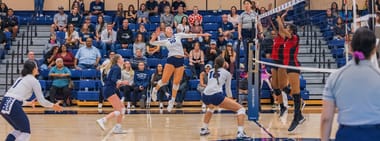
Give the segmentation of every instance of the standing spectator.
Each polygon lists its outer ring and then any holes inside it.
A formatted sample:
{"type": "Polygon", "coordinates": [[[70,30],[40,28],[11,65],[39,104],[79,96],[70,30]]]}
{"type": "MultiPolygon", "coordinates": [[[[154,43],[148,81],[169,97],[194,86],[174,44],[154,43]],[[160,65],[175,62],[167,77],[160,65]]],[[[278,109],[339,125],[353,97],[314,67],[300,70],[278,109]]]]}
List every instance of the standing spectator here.
{"type": "Polygon", "coordinates": [[[3,21],[7,16],[8,8],[6,4],[5,3],[1,3],[0,6],[0,16],[3,21]]]}
{"type": "Polygon", "coordinates": [[[85,6],[83,0],[75,0],[72,5],[72,8],[78,8],[78,11],[81,16],[84,16],[85,12],[85,6]]]}
{"type": "Polygon", "coordinates": [[[143,62],[146,63],[146,59],[147,60],[145,56],[142,54],[142,50],[141,49],[137,49],[135,55],[134,53],[134,57],[131,62],[132,64],[132,68],[135,70],[139,69],[138,68],[138,64],[139,62],[143,62]]]}
{"type": "Polygon", "coordinates": [[[174,23],[174,18],[173,14],[170,13],[170,6],[165,6],[164,11],[163,15],[162,13],[160,17],[160,22],[163,23],[165,23],[165,26],[169,27],[173,27],[174,23]]]}
{"type": "Polygon", "coordinates": [[[198,12],[198,6],[194,6],[193,9],[193,14],[190,15],[188,21],[189,19],[189,22],[190,26],[194,26],[196,20],[197,21],[201,24],[202,24],[203,20],[202,14],[201,16],[198,12]]]}
{"type": "Polygon", "coordinates": [[[147,44],[146,47],[146,54],[147,58],[161,58],[160,50],[160,46],[156,46],[147,44]]]}
{"type": "Polygon", "coordinates": [[[235,29],[236,27],[237,29],[239,21],[240,17],[239,19],[240,16],[238,15],[236,6],[232,6],[230,12],[230,14],[228,16],[228,21],[232,23],[235,29]]]}
{"type": "Polygon", "coordinates": [[[80,14],[79,16],[78,9],[79,8],[74,7],[72,11],[68,17],[68,24],[73,24],[75,28],[75,30],[79,30],[81,26],[82,20],[82,18],[80,14]]]}
{"type": "Polygon", "coordinates": [[[206,59],[205,59],[207,64],[211,64],[209,65],[213,66],[214,61],[216,57],[220,55],[221,52],[220,49],[218,49],[216,45],[216,41],[214,40],[213,39],[210,43],[210,47],[208,48],[207,49],[205,53],[206,59]]]}
{"type": "Polygon", "coordinates": [[[223,16],[222,14],[222,21],[219,26],[218,31],[224,35],[227,36],[231,36],[233,31],[234,32],[235,32],[234,25],[230,22],[228,20],[228,15],[224,14],[223,16]]]}
{"type": "Polygon", "coordinates": [[[144,40],[144,36],[140,33],[139,32],[136,36],[135,43],[134,41],[133,48],[133,52],[135,55],[136,58],[136,50],[140,49],[141,50],[143,55],[146,53],[146,44],[144,40]]]}
{"type": "Polygon", "coordinates": [[[100,53],[98,49],[92,46],[92,40],[91,38],[87,38],[86,43],[86,47],[81,47],[76,54],[75,57],[74,65],[76,69],[95,69],[98,65],[101,57],[100,53]]]}
{"type": "Polygon", "coordinates": [[[177,28],[177,33],[189,33],[190,31],[190,26],[188,20],[189,19],[185,16],[183,16],[180,23],[177,25],[176,30],[177,28]]]}
{"type": "Polygon", "coordinates": [[[18,24],[19,24],[18,21],[17,17],[14,14],[14,13],[13,9],[9,8],[11,9],[8,9],[8,14],[7,18],[5,18],[4,22],[4,26],[5,28],[3,29],[8,29],[8,31],[12,32],[12,40],[14,40],[17,35],[18,29],[19,29],[18,24]]]}
{"type": "Polygon", "coordinates": [[[144,62],[139,62],[138,64],[138,68],[135,72],[134,79],[134,98],[133,105],[136,105],[136,100],[137,102],[138,97],[140,97],[139,104],[140,104],[140,108],[144,109],[145,108],[146,98],[147,89],[149,84],[149,80],[150,80],[148,71],[146,70],[144,62]]]}
{"type": "Polygon", "coordinates": [[[139,11],[138,9],[136,16],[137,14],[137,23],[148,23],[149,13],[149,12],[146,8],[146,6],[143,2],[140,6],[139,11]]]}
{"type": "Polygon", "coordinates": [[[186,3],[181,0],[175,0],[174,2],[173,0],[172,7],[172,12],[174,13],[179,12],[178,9],[179,7],[183,7],[183,10],[186,11],[186,3]]]}
{"type": "Polygon", "coordinates": [[[107,52],[108,50],[115,51],[114,45],[116,41],[117,37],[117,35],[116,31],[113,30],[113,25],[111,24],[107,24],[107,26],[106,30],[103,30],[101,34],[101,39],[102,43],[101,44],[103,52],[107,52]]]}
{"type": "Polygon", "coordinates": [[[194,49],[190,51],[189,60],[189,64],[192,71],[193,77],[193,78],[197,78],[202,70],[205,63],[204,62],[204,57],[205,59],[204,53],[200,48],[200,44],[199,42],[195,42],[194,45],[194,49]]]}
{"type": "Polygon", "coordinates": [[[116,14],[114,18],[113,25],[115,28],[115,29],[119,29],[119,28],[122,24],[122,23],[125,18],[125,13],[126,13],[123,8],[123,4],[122,3],[118,3],[117,8],[116,14]]]}
{"type": "Polygon", "coordinates": [[[375,56],[377,48],[376,45],[376,37],[373,32],[366,28],[358,28],[354,34],[351,44],[351,48],[353,59],[348,62],[345,66],[334,72],[330,75],[325,86],[323,94],[323,108],[321,118],[320,130],[321,140],[326,141],[330,140],[330,136],[336,110],[338,115],[337,120],[339,127],[334,139],[337,141],[362,141],[377,140],[380,136],[380,132],[379,128],[380,122],[379,118],[380,114],[380,106],[377,99],[380,98],[380,94],[378,90],[380,82],[379,68],[370,61],[375,56]]]}
{"type": "Polygon", "coordinates": [[[158,7],[158,2],[155,0],[147,0],[146,3],[146,9],[151,12],[153,11],[155,7],[158,7]]]}
{"type": "Polygon", "coordinates": [[[77,44],[79,40],[79,36],[77,31],[75,31],[74,26],[73,24],[69,24],[67,32],[66,31],[65,36],[66,42],[65,42],[68,47],[68,48],[73,49],[73,48],[77,48],[77,44]]]}
{"type": "MultiPolygon", "coordinates": [[[[164,96],[168,97],[169,95],[168,91],[168,87],[164,86],[165,87],[162,87],[158,90],[157,95],[152,95],[152,100],[154,101],[158,100],[159,102],[159,108],[160,110],[164,108],[164,106],[162,102],[164,100],[164,96]]],[[[158,81],[162,79],[163,72],[163,68],[162,64],[158,64],[156,68],[156,70],[154,74],[152,74],[151,79],[151,86],[154,87],[157,85],[158,81]]]]}
{"type": "Polygon", "coordinates": [[[122,26],[117,32],[117,41],[121,44],[121,48],[128,48],[128,45],[133,43],[133,34],[131,30],[129,28],[129,21],[128,19],[124,19],[123,21],[123,25],[122,26]]]}
{"type": "MultiPolygon", "coordinates": [[[[131,95],[133,90],[134,78],[134,71],[131,66],[131,63],[128,61],[126,61],[123,65],[121,77],[122,79],[122,81],[128,81],[128,84],[126,85],[121,86],[120,89],[123,93],[124,100],[127,101],[127,109],[131,109],[131,95]]],[[[136,108],[134,107],[136,106],[132,106],[132,109],[136,108]]]]}
{"type": "Polygon", "coordinates": [[[54,15],[54,22],[51,26],[51,33],[53,33],[58,30],[58,31],[62,31],[66,28],[68,20],[68,15],[64,13],[64,9],[63,6],[59,6],[58,8],[59,12],[54,15]]]}
{"type": "Polygon", "coordinates": [[[159,14],[163,14],[164,13],[164,9],[167,5],[169,8],[169,12],[170,10],[170,3],[166,0],[161,0],[161,1],[158,6],[159,8],[159,14]]]}
{"type": "Polygon", "coordinates": [[[44,1],[45,0],[34,0],[34,9],[36,13],[35,12],[36,16],[38,16],[42,17],[43,15],[44,1]]]}
{"type": "Polygon", "coordinates": [[[91,31],[90,33],[90,29],[89,29],[87,24],[83,24],[81,31],[79,34],[79,38],[80,46],[85,46],[87,38],[89,38],[93,40],[95,39],[94,36],[94,35],[91,31]]]}
{"type": "Polygon", "coordinates": [[[50,99],[52,103],[56,103],[57,95],[59,94],[63,95],[63,106],[70,106],[71,104],[70,98],[71,92],[69,88],[69,83],[71,74],[70,70],[66,67],[64,66],[62,58],[58,58],[54,61],[56,62],[56,66],[55,66],[51,69],[49,73],[49,77],[53,78],[52,87],[51,85],[50,92],[50,99]]]}
{"type": "MultiPolygon", "coordinates": [[[[58,52],[55,56],[53,60],[58,60],[56,59],[61,58],[63,62],[63,65],[66,67],[70,68],[74,68],[74,56],[71,52],[67,50],[67,48],[65,44],[64,44],[59,48],[58,52]]],[[[56,61],[52,61],[49,65],[48,67],[50,68],[55,65],[56,65],[56,61]]]]}
{"type": "Polygon", "coordinates": [[[98,15],[96,16],[100,15],[103,15],[105,11],[104,10],[105,6],[104,8],[104,3],[100,0],[95,0],[91,2],[90,5],[90,13],[93,15],[98,15]]]}
{"type": "Polygon", "coordinates": [[[223,50],[222,55],[224,58],[224,59],[228,65],[228,69],[227,70],[232,74],[230,75],[234,75],[235,65],[236,53],[233,49],[233,47],[232,43],[228,43],[225,50],[223,50]]]}
{"type": "Polygon", "coordinates": [[[136,11],[134,6],[131,4],[128,6],[128,10],[126,12],[125,17],[129,22],[130,23],[136,23],[136,15],[137,11],[136,11]]]}
{"type": "Polygon", "coordinates": [[[184,17],[189,17],[184,13],[183,8],[184,7],[179,7],[178,9],[178,13],[175,17],[174,15],[174,26],[177,27],[178,25],[178,24],[182,23],[183,16],[184,17]]]}
{"type": "MultiPolygon", "coordinates": [[[[201,94],[202,96],[205,88],[206,88],[208,80],[208,73],[210,72],[211,68],[212,68],[210,64],[206,64],[208,65],[205,65],[204,70],[200,73],[199,78],[199,83],[197,87],[197,92],[198,90],[201,94]]],[[[206,106],[201,100],[202,104],[202,111],[205,112],[206,110],[206,106]]]]}

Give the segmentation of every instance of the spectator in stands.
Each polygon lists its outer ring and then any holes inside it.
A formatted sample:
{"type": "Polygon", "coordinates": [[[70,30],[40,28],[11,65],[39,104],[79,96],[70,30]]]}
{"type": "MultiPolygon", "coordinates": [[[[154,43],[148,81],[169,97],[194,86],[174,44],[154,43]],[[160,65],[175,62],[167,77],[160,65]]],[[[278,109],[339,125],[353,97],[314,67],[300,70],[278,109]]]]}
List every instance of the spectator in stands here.
{"type": "Polygon", "coordinates": [[[199,42],[195,42],[194,45],[194,49],[190,51],[189,58],[189,64],[192,71],[193,77],[193,78],[197,78],[201,72],[205,63],[204,64],[204,60],[205,58],[204,53],[200,48],[200,44],[199,42]]]}
{"type": "Polygon", "coordinates": [[[107,26],[106,30],[103,30],[101,34],[101,38],[102,44],[101,42],[102,49],[103,51],[107,51],[110,50],[115,51],[115,47],[114,46],[116,42],[117,36],[116,30],[115,32],[113,29],[113,25],[111,24],[107,24],[107,26]]]}
{"type": "Polygon", "coordinates": [[[331,9],[330,8],[326,10],[326,22],[328,30],[333,30],[334,27],[336,23],[336,18],[332,13],[331,9]]]}
{"type": "Polygon", "coordinates": [[[162,13],[160,17],[160,22],[162,23],[166,23],[164,24],[169,27],[173,27],[174,23],[174,18],[173,14],[170,13],[170,6],[165,6],[164,11],[163,15],[162,13]]]}
{"type": "Polygon", "coordinates": [[[77,29],[77,31],[81,28],[82,18],[80,14],[78,12],[78,8],[73,8],[72,13],[70,13],[70,15],[68,17],[68,24],[73,24],[75,28],[76,31],[77,29]]]}
{"type": "MultiPolygon", "coordinates": [[[[163,102],[164,98],[164,96],[169,97],[168,88],[169,87],[163,86],[165,87],[160,87],[160,88],[157,93],[156,97],[153,94],[152,97],[153,101],[156,101],[156,99],[159,101],[159,108],[162,109],[164,108],[164,106],[162,102],[163,102]]],[[[153,87],[155,87],[157,84],[159,80],[161,80],[163,73],[163,66],[162,64],[158,64],[156,68],[156,70],[154,74],[152,74],[151,79],[151,84],[149,84],[153,87]]]]}
{"type": "MultiPolygon", "coordinates": [[[[208,74],[212,67],[210,64],[209,64],[205,65],[205,66],[202,72],[200,73],[199,78],[199,83],[197,87],[197,89],[201,94],[202,96],[203,94],[203,92],[207,85],[208,79],[208,74]]],[[[202,104],[202,111],[205,112],[206,110],[206,106],[203,102],[202,104]]]]}
{"type": "Polygon", "coordinates": [[[188,38],[182,41],[183,49],[185,57],[185,58],[189,58],[189,53],[193,48],[195,41],[194,42],[193,38],[188,38]]]}
{"type": "Polygon", "coordinates": [[[3,29],[8,29],[8,31],[12,32],[12,40],[14,40],[17,35],[18,30],[19,28],[18,26],[19,22],[18,24],[18,19],[14,14],[14,13],[13,9],[9,8],[11,9],[8,9],[8,13],[7,18],[5,18],[4,22],[4,26],[5,28],[3,29]]]}
{"type": "Polygon", "coordinates": [[[178,93],[175,100],[176,104],[176,108],[182,108],[182,105],[187,91],[189,87],[188,86],[188,82],[190,78],[186,75],[184,73],[182,80],[181,78],[180,87],[179,85],[178,93]]]}
{"type": "Polygon", "coordinates": [[[84,16],[85,12],[85,6],[83,0],[74,0],[73,4],[72,5],[73,10],[74,8],[78,8],[78,11],[81,16],[84,16]]]}
{"type": "MultiPolygon", "coordinates": [[[[61,58],[63,62],[63,64],[64,66],[69,68],[72,69],[74,68],[74,56],[71,52],[67,50],[67,46],[64,44],[59,48],[58,52],[53,59],[54,60],[58,60],[56,59],[61,58]]],[[[49,64],[48,68],[50,68],[57,64],[55,63],[57,62],[53,61],[49,64]]]]}
{"type": "Polygon", "coordinates": [[[95,25],[91,23],[91,17],[89,16],[88,15],[85,19],[84,23],[82,24],[85,25],[88,27],[90,33],[94,35],[95,37],[96,35],[96,31],[95,33],[96,29],[96,26],[95,25]]]}
{"type": "Polygon", "coordinates": [[[225,36],[231,36],[233,31],[234,32],[235,32],[234,25],[230,22],[228,20],[228,15],[224,14],[223,16],[222,14],[222,21],[219,25],[219,26],[218,30],[220,34],[221,33],[225,36]]]}
{"type": "Polygon", "coordinates": [[[65,42],[68,48],[73,49],[73,48],[77,48],[77,45],[79,40],[79,36],[77,31],[75,31],[74,26],[73,24],[69,24],[67,32],[66,31],[65,36],[66,42],[65,42]]]}
{"type": "Polygon", "coordinates": [[[239,68],[240,68],[240,72],[239,87],[238,92],[239,90],[239,103],[241,104],[244,102],[242,101],[247,99],[248,91],[248,74],[245,70],[244,64],[240,63],[239,68]]]}
{"type": "MultiPolygon", "coordinates": [[[[121,79],[122,77],[122,81],[128,81],[128,84],[126,85],[121,86],[120,89],[123,93],[124,100],[127,101],[127,109],[131,109],[131,95],[133,90],[134,78],[134,71],[131,66],[131,63],[128,61],[126,61],[123,65],[121,79]]],[[[132,110],[133,109],[136,107],[132,106],[132,110]]]]}
{"type": "Polygon", "coordinates": [[[70,94],[71,96],[71,91],[68,86],[69,86],[69,83],[71,74],[70,70],[66,67],[64,65],[62,58],[57,58],[55,61],[56,66],[55,66],[51,69],[49,73],[49,77],[53,78],[52,85],[50,89],[50,100],[52,103],[56,103],[57,97],[59,95],[63,96],[63,101],[62,103],[65,108],[65,106],[69,106],[71,105],[70,94]]]}
{"type": "Polygon", "coordinates": [[[213,39],[210,43],[210,47],[208,48],[207,49],[205,53],[206,59],[205,59],[208,65],[209,63],[212,67],[213,65],[213,63],[216,57],[220,55],[221,52],[220,49],[217,48],[216,41],[214,40],[213,39]]]}
{"type": "Polygon", "coordinates": [[[85,46],[87,38],[89,38],[93,40],[95,39],[94,36],[95,35],[91,32],[90,31],[88,27],[88,24],[83,24],[82,28],[79,34],[79,37],[80,47],[83,46],[85,46]]]}
{"type": "Polygon", "coordinates": [[[251,6],[252,11],[256,12],[257,13],[261,12],[260,11],[258,8],[258,4],[254,1],[250,1],[252,2],[252,8],[251,6]]]}
{"type": "Polygon", "coordinates": [[[344,40],[344,39],[346,32],[346,28],[341,17],[338,17],[337,20],[337,22],[334,28],[334,39],[340,40],[344,40]]]}
{"type": "Polygon", "coordinates": [[[230,14],[228,16],[228,21],[232,23],[235,29],[236,28],[237,28],[239,21],[239,17],[240,17],[238,13],[237,14],[237,10],[236,6],[232,6],[230,12],[230,14]]]}
{"type": "Polygon", "coordinates": [[[82,47],[78,49],[78,51],[75,56],[75,58],[74,65],[76,69],[94,69],[98,66],[101,56],[99,50],[95,47],[92,46],[92,40],[91,38],[87,38],[86,43],[86,47],[82,47]]]}
{"type": "Polygon", "coordinates": [[[177,33],[189,33],[190,31],[190,26],[188,20],[189,19],[185,16],[183,16],[180,23],[177,25],[176,29],[177,33]]]}
{"type": "MultiPolygon", "coordinates": [[[[203,27],[201,25],[199,21],[195,21],[194,26],[191,26],[190,28],[190,32],[194,34],[202,34],[203,32],[203,27]]],[[[202,37],[198,38],[201,39],[201,38],[202,37]]]]}
{"type": "Polygon", "coordinates": [[[138,68],[135,72],[134,79],[134,99],[132,105],[136,105],[136,100],[137,102],[138,97],[140,97],[140,102],[139,100],[140,108],[145,108],[146,98],[147,89],[149,84],[150,77],[148,71],[146,70],[145,63],[143,62],[139,62],[138,64],[138,68]]]}
{"type": "Polygon", "coordinates": [[[154,8],[154,9],[150,11],[149,16],[149,17],[152,16],[159,16],[160,14],[158,10],[158,6],[157,6],[155,7],[154,8]]]}
{"type": "Polygon", "coordinates": [[[156,46],[148,44],[146,46],[146,57],[149,58],[161,58],[160,50],[160,46],[156,46]]]}
{"type": "Polygon", "coordinates": [[[124,19],[123,22],[122,28],[120,28],[117,32],[117,41],[121,44],[121,48],[128,48],[128,45],[133,43],[133,34],[131,30],[129,28],[129,21],[128,19],[124,19]]]}
{"type": "Polygon", "coordinates": [[[34,0],[34,9],[36,13],[35,12],[36,16],[38,16],[42,17],[43,15],[44,1],[45,0],[34,0]]]}
{"type": "Polygon", "coordinates": [[[117,8],[117,10],[114,18],[113,25],[115,28],[115,29],[119,29],[119,28],[122,24],[122,23],[125,18],[125,13],[126,13],[123,8],[123,4],[122,3],[118,3],[117,8]]]}
{"type": "Polygon", "coordinates": [[[138,9],[136,16],[137,14],[137,23],[145,23],[143,24],[148,23],[149,19],[148,20],[149,16],[149,12],[146,8],[146,6],[143,2],[140,6],[139,11],[138,9]]]}
{"type": "Polygon", "coordinates": [[[3,21],[7,16],[8,8],[6,4],[5,3],[1,3],[0,6],[0,16],[3,21]]]}
{"type": "Polygon", "coordinates": [[[49,50],[54,46],[56,45],[60,46],[60,42],[56,39],[56,35],[55,34],[51,34],[47,44],[46,45],[46,49],[49,50]]]}
{"type": "Polygon", "coordinates": [[[201,48],[203,51],[207,51],[205,50],[210,47],[211,39],[209,36],[205,36],[205,38],[204,36],[202,40],[200,40],[201,44],[201,48]]]}
{"type": "Polygon", "coordinates": [[[226,36],[225,37],[223,33],[221,33],[218,35],[217,44],[217,48],[221,50],[224,50],[226,47],[227,43],[226,36]]]}
{"type": "Polygon", "coordinates": [[[131,60],[132,66],[132,67],[135,71],[136,70],[138,66],[138,62],[142,62],[146,63],[146,59],[147,60],[145,56],[143,54],[141,49],[137,49],[135,53],[134,52],[134,57],[132,61],[131,60]]]}
{"type": "Polygon", "coordinates": [[[93,15],[98,15],[96,16],[100,15],[103,15],[105,11],[104,9],[105,7],[104,8],[104,3],[100,0],[95,0],[91,2],[90,5],[90,13],[93,15]]]}
{"type": "Polygon", "coordinates": [[[58,30],[59,31],[64,31],[65,27],[66,28],[68,20],[68,15],[64,13],[64,9],[63,6],[60,6],[58,7],[59,13],[55,14],[54,17],[54,22],[51,26],[51,33],[53,33],[58,30]]]}
{"type": "MultiPolygon", "coordinates": [[[[271,16],[267,16],[267,17],[262,18],[260,21],[262,25],[262,26],[264,29],[265,31],[270,25],[270,23],[272,19],[271,20],[271,16]]],[[[261,7],[260,10],[260,12],[258,13],[263,14],[267,12],[267,9],[264,7],[261,7]]]]}
{"type": "Polygon", "coordinates": [[[158,2],[155,0],[147,0],[146,3],[146,9],[151,12],[153,11],[155,7],[158,7],[158,2]]]}
{"type": "Polygon", "coordinates": [[[339,15],[339,8],[337,3],[336,2],[332,2],[331,5],[331,7],[330,8],[333,15],[333,16],[338,17],[339,15]]]}
{"type": "Polygon", "coordinates": [[[227,69],[232,75],[233,76],[234,74],[235,66],[236,52],[234,51],[232,43],[228,43],[225,50],[223,50],[222,55],[224,58],[224,59],[228,65],[227,64],[228,68],[227,66],[228,69],[227,69]]]}
{"type": "Polygon", "coordinates": [[[95,28],[95,33],[97,41],[100,41],[101,39],[101,35],[102,31],[106,29],[107,27],[107,23],[105,23],[104,18],[102,15],[99,15],[97,18],[97,22],[95,28]]]}
{"type": "Polygon", "coordinates": [[[137,11],[135,9],[134,5],[130,4],[128,7],[128,10],[126,12],[125,17],[129,22],[130,23],[136,23],[136,15],[137,11]]]}
{"type": "Polygon", "coordinates": [[[57,44],[53,45],[53,48],[50,49],[44,56],[44,61],[40,68],[41,69],[43,70],[48,69],[48,65],[52,63],[54,61],[55,57],[58,53],[59,49],[59,45],[57,44]]]}
{"type": "Polygon", "coordinates": [[[203,20],[202,14],[201,16],[198,12],[198,6],[194,6],[193,9],[193,14],[190,15],[188,21],[189,19],[189,22],[190,26],[194,26],[196,20],[197,21],[201,24],[202,24],[203,20]]]}
{"type": "Polygon", "coordinates": [[[173,0],[172,7],[172,12],[174,13],[179,12],[179,7],[183,7],[183,11],[186,11],[186,3],[184,1],[180,0],[175,0],[174,2],[173,0]]]}
{"type": "Polygon", "coordinates": [[[165,7],[168,6],[169,8],[169,13],[170,11],[170,3],[166,0],[161,0],[158,6],[159,8],[159,14],[163,14],[164,12],[165,7]]]}
{"type": "Polygon", "coordinates": [[[174,26],[177,27],[178,25],[178,24],[182,23],[183,16],[184,17],[188,17],[184,12],[183,7],[179,7],[178,10],[178,12],[176,16],[174,16],[174,26]]]}
{"type": "Polygon", "coordinates": [[[41,65],[40,61],[38,61],[35,57],[35,53],[33,51],[29,51],[27,55],[27,57],[26,61],[30,60],[35,62],[37,65],[37,67],[40,67],[41,65]]]}
{"type": "Polygon", "coordinates": [[[146,53],[146,45],[143,34],[139,33],[136,35],[135,43],[134,41],[133,48],[133,53],[136,54],[136,50],[139,49],[143,52],[141,53],[144,54],[146,53]]]}
{"type": "Polygon", "coordinates": [[[167,39],[166,35],[165,34],[165,30],[166,26],[165,23],[161,22],[159,28],[155,29],[160,31],[159,37],[158,35],[158,40],[162,40],[167,39]]]}

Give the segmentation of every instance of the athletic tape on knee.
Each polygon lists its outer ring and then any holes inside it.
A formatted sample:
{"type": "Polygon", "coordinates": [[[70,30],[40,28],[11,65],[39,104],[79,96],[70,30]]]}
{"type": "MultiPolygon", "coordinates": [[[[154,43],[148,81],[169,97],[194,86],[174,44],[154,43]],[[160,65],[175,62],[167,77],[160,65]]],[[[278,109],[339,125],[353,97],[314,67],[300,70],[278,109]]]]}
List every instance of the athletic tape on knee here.
{"type": "Polygon", "coordinates": [[[173,84],[173,88],[172,86],[173,90],[178,90],[179,89],[179,85],[177,84],[173,84]]]}
{"type": "Polygon", "coordinates": [[[21,133],[16,139],[16,141],[29,141],[30,140],[30,136],[32,136],[28,133],[21,133]]]}
{"type": "Polygon", "coordinates": [[[208,112],[214,113],[215,110],[210,108],[208,108],[207,111],[208,112]]]}
{"type": "Polygon", "coordinates": [[[114,111],[114,115],[117,116],[119,116],[121,114],[120,111],[114,111]]]}
{"type": "Polygon", "coordinates": [[[237,111],[237,115],[243,115],[241,114],[245,115],[246,113],[246,109],[245,108],[241,108],[237,111]]]}
{"type": "Polygon", "coordinates": [[[274,94],[277,96],[281,95],[281,90],[279,89],[274,89],[274,94]]]}

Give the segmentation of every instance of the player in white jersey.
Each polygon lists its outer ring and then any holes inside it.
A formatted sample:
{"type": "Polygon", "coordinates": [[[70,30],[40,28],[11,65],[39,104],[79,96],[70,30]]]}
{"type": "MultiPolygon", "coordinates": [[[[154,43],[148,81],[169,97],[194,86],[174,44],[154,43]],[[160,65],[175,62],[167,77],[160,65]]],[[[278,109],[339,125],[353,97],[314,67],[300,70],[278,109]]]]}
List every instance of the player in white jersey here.
{"type": "Polygon", "coordinates": [[[1,102],[0,107],[1,112],[0,113],[3,117],[15,130],[9,133],[5,140],[9,141],[14,140],[26,141],[30,140],[30,133],[31,133],[29,120],[22,108],[22,106],[35,106],[35,100],[31,101],[25,101],[31,97],[33,92],[34,92],[36,96],[38,101],[42,106],[46,107],[50,107],[57,111],[61,111],[63,110],[59,103],[54,104],[46,100],[43,95],[39,81],[35,77],[38,73],[38,68],[36,64],[33,60],[27,60],[24,65],[21,73],[21,77],[16,80],[16,81],[7,92],[1,102]]]}
{"type": "Polygon", "coordinates": [[[232,77],[230,73],[224,68],[225,62],[224,58],[222,56],[218,56],[215,60],[214,66],[214,70],[211,70],[208,75],[208,82],[202,96],[202,100],[208,107],[207,111],[204,116],[203,122],[203,126],[200,131],[200,135],[202,136],[210,134],[208,127],[210,121],[215,107],[218,106],[221,108],[228,109],[237,112],[237,118],[238,126],[237,139],[250,139],[250,137],[245,134],[244,129],[244,120],[246,112],[245,108],[232,99],[226,98],[223,94],[223,85],[225,85],[225,89],[228,97],[232,97],[231,86],[231,81],[232,77]]]}
{"type": "Polygon", "coordinates": [[[183,47],[181,41],[182,38],[193,38],[199,36],[210,36],[210,34],[187,34],[183,33],[173,34],[173,31],[171,27],[166,27],[165,32],[167,39],[156,41],[157,38],[160,34],[159,30],[156,30],[156,32],[152,34],[152,37],[149,43],[155,46],[166,46],[169,52],[167,60],[167,62],[164,67],[162,79],[157,83],[156,87],[154,87],[151,95],[156,97],[157,91],[161,86],[166,85],[173,74],[174,74],[173,79],[172,93],[172,97],[167,108],[169,112],[171,111],[174,105],[174,103],[184,71],[184,54],[183,47]]]}

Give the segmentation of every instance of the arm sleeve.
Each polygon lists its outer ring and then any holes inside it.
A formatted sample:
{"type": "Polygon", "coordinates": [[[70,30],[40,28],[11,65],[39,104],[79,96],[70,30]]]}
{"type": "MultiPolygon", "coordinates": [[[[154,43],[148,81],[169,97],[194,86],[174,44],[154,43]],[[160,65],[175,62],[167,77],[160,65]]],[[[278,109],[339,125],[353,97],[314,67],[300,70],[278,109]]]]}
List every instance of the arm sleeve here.
{"type": "Polygon", "coordinates": [[[323,93],[322,99],[325,100],[327,100],[335,103],[335,97],[333,93],[333,88],[332,84],[334,83],[334,76],[332,73],[331,75],[327,80],[324,88],[323,93]]]}
{"type": "Polygon", "coordinates": [[[227,75],[227,80],[225,86],[225,90],[228,97],[232,97],[231,84],[231,77],[230,73],[226,73],[227,75]]]}
{"type": "Polygon", "coordinates": [[[53,107],[54,104],[46,100],[44,97],[40,84],[37,80],[38,79],[34,79],[35,82],[29,83],[32,85],[33,91],[34,92],[36,97],[37,97],[37,101],[40,102],[38,103],[45,107],[53,107]]]}
{"type": "Polygon", "coordinates": [[[166,46],[167,41],[166,40],[162,40],[160,41],[156,41],[150,42],[151,45],[158,46],[166,46]]]}
{"type": "Polygon", "coordinates": [[[197,34],[190,34],[182,33],[179,33],[175,34],[175,36],[181,39],[184,38],[193,38],[197,37],[197,34]]]}

